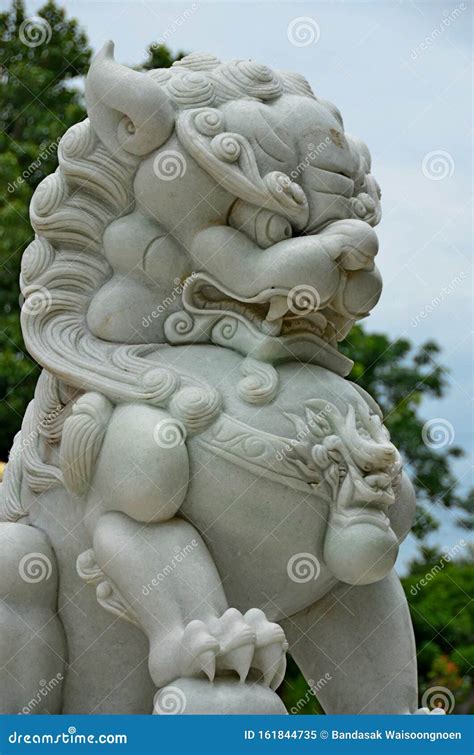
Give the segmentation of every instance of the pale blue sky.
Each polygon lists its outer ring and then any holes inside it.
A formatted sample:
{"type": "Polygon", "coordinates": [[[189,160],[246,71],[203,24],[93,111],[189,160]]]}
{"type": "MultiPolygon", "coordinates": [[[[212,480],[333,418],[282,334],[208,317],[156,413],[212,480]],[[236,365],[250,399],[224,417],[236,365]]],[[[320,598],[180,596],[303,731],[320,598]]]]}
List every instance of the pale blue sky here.
{"type": "MultiPolygon", "coordinates": [[[[336,102],[344,117],[346,130],[366,140],[372,152],[374,173],[382,187],[384,216],[378,230],[381,246],[378,261],[384,280],[384,292],[378,306],[366,323],[367,329],[387,332],[391,337],[406,336],[417,344],[433,338],[442,346],[441,363],[450,367],[450,389],[444,401],[426,401],[421,410],[426,419],[441,418],[452,424],[456,442],[470,453],[455,466],[464,489],[472,483],[472,262],[471,191],[472,87],[471,74],[472,6],[467,2],[327,2],[288,3],[284,2],[180,2],[67,0],[61,4],[84,25],[95,50],[109,37],[116,42],[116,60],[133,65],[143,60],[147,44],[165,34],[172,50],[206,50],[222,58],[251,57],[278,68],[298,70],[308,78],[316,94],[336,102]],[[303,16],[314,37],[313,43],[297,47],[288,38],[288,26],[303,16]],[[442,151],[438,161],[425,156],[442,151]],[[438,167],[437,180],[428,177],[438,167]]],[[[461,536],[449,525],[435,539],[441,544],[450,546],[461,536]]],[[[43,4],[35,0],[26,4],[31,15],[43,4]]],[[[0,0],[2,9],[9,4],[0,0]]]]}

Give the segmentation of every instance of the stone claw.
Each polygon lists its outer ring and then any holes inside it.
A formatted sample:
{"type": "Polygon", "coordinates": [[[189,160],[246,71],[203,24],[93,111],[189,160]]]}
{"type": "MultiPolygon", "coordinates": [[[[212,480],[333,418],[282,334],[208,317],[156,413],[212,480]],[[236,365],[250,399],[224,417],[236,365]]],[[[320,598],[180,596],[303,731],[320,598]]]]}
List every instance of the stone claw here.
{"type": "Polygon", "coordinates": [[[233,672],[239,676],[240,683],[244,683],[252,668],[260,673],[265,686],[276,689],[283,679],[286,667],[286,651],[288,647],[284,633],[280,626],[267,620],[263,611],[259,609],[251,609],[244,615],[235,608],[230,608],[220,616],[205,621],[195,620],[190,622],[184,630],[181,642],[183,656],[179,667],[182,677],[197,676],[204,673],[212,683],[217,674],[233,672]]]}
{"type": "Polygon", "coordinates": [[[236,609],[230,608],[220,617],[211,622],[211,630],[219,641],[220,645],[217,661],[219,669],[234,671],[238,674],[241,682],[245,681],[250,669],[254,652],[256,637],[255,632],[245,621],[241,613],[236,609]]]}
{"type": "Polygon", "coordinates": [[[186,677],[195,675],[203,671],[210,681],[213,681],[216,669],[216,655],[219,650],[219,643],[208,630],[207,626],[203,621],[197,620],[193,620],[185,627],[181,641],[182,653],[182,659],[180,673],[186,677]]]}
{"type": "Polygon", "coordinates": [[[256,648],[252,666],[262,672],[264,684],[275,690],[283,679],[286,668],[286,651],[288,647],[284,632],[278,624],[268,621],[263,611],[255,608],[248,611],[243,618],[256,630],[256,648]]]}
{"type": "Polygon", "coordinates": [[[240,683],[244,683],[249,673],[254,655],[254,646],[252,642],[229,651],[219,656],[218,661],[219,669],[224,670],[235,671],[239,677],[240,683]]]}
{"type": "Polygon", "coordinates": [[[214,650],[208,650],[201,653],[198,657],[198,665],[201,671],[202,670],[212,684],[215,677],[216,671],[216,655],[214,650]]]}

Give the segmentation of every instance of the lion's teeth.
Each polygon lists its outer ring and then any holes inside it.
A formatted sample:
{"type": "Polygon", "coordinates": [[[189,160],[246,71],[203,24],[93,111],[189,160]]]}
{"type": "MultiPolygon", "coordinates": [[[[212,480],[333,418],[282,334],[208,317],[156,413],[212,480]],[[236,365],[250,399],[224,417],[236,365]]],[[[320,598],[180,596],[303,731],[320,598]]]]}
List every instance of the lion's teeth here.
{"type": "Polygon", "coordinates": [[[270,299],[270,306],[266,318],[267,321],[272,322],[281,319],[285,315],[289,308],[288,301],[287,297],[281,296],[275,296],[270,299]]]}
{"type": "Polygon", "coordinates": [[[328,323],[327,319],[322,313],[318,312],[313,312],[306,316],[311,323],[322,330],[324,330],[328,323]]]}
{"type": "Polygon", "coordinates": [[[267,320],[263,320],[260,325],[261,331],[268,336],[277,337],[281,334],[282,324],[283,326],[283,321],[280,317],[280,319],[271,322],[267,320]]]}

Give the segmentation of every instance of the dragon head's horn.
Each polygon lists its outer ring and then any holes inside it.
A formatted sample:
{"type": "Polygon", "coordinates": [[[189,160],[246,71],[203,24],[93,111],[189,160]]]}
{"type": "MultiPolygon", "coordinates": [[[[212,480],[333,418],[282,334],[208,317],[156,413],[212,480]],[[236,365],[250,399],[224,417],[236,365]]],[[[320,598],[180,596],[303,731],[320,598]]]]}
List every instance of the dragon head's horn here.
{"type": "Polygon", "coordinates": [[[174,127],[174,114],[169,100],[165,92],[157,82],[143,73],[139,73],[117,63],[114,59],[114,44],[109,40],[92,61],[86,81],[85,90],[86,104],[91,124],[101,140],[118,157],[128,154],[135,156],[144,155],[166,142],[174,127]]]}

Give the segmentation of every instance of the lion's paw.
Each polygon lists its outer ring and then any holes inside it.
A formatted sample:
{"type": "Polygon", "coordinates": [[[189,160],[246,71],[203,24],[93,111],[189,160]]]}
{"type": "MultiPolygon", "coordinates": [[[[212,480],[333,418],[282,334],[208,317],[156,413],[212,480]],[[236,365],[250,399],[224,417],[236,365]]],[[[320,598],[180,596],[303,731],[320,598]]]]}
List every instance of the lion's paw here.
{"type": "Polygon", "coordinates": [[[197,620],[191,621],[184,630],[181,643],[182,653],[180,672],[183,677],[191,677],[203,671],[211,682],[216,675],[234,672],[238,674],[241,684],[246,680],[251,669],[262,675],[264,684],[275,690],[283,679],[286,666],[286,652],[288,645],[283,631],[279,625],[268,621],[260,609],[254,608],[243,614],[234,608],[230,608],[220,617],[205,621],[197,620]]]}

